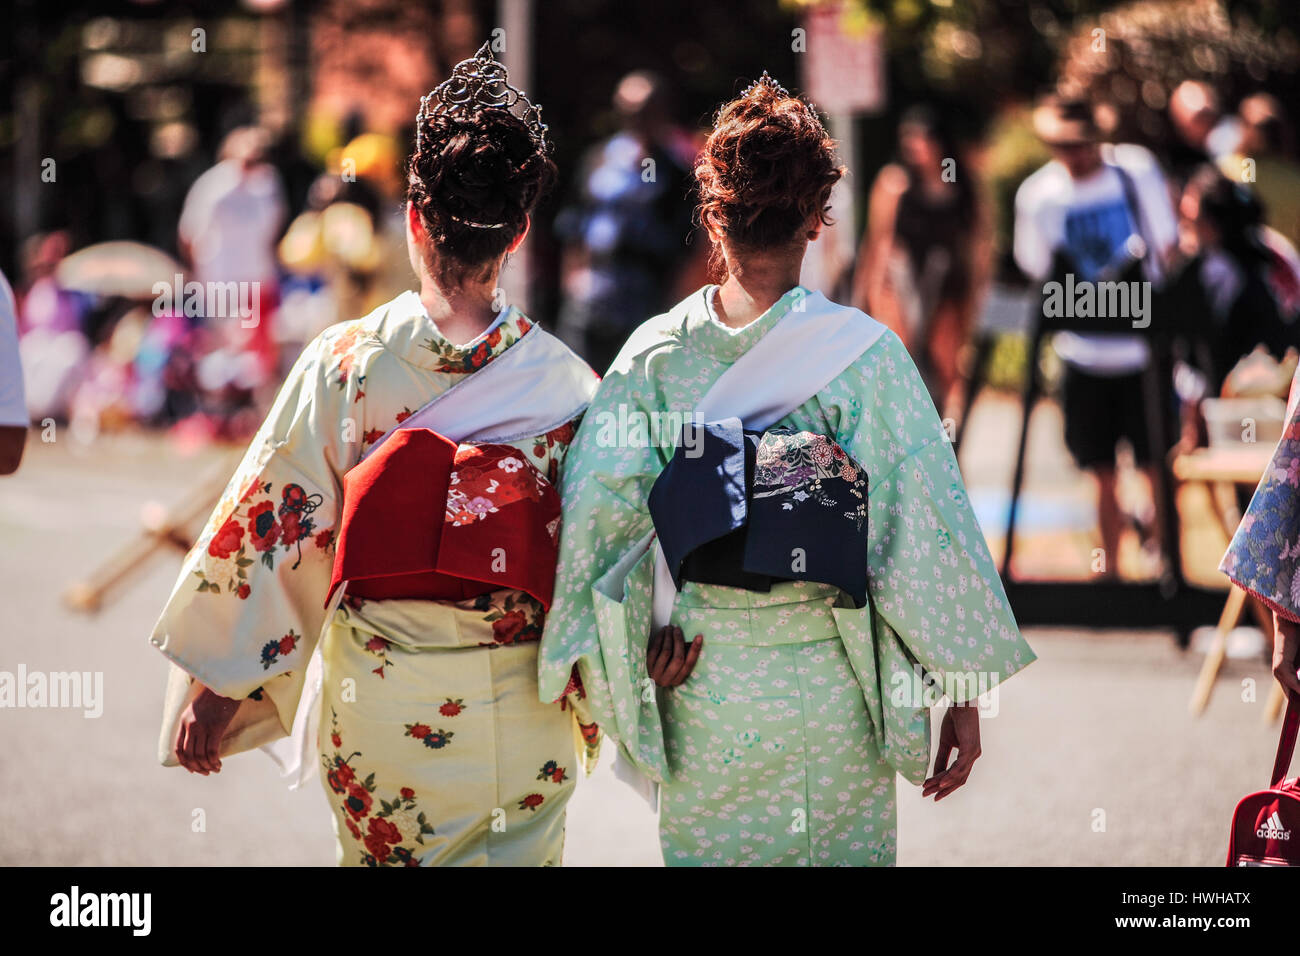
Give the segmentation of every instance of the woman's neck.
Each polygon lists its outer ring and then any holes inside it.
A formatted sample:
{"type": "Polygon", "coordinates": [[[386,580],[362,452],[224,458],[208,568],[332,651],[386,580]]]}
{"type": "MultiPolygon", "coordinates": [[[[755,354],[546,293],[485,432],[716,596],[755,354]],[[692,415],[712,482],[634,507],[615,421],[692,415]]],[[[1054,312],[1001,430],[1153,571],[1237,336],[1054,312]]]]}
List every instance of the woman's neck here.
{"type": "Polygon", "coordinates": [[[719,321],[730,328],[739,329],[749,324],[765,313],[788,292],[799,284],[802,257],[801,253],[796,259],[785,255],[780,258],[745,260],[738,269],[736,260],[728,258],[728,276],[718,290],[715,309],[719,321]]]}
{"type": "Polygon", "coordinates": [[[420,298],[424,309],[443,337],[453,344],[463,345],[481,336],[491,325],[499,311],[495,296],[495,280],[485,283],[479,283],[446,289],[440,287],[426,274],[421,281],[420,298]]]}

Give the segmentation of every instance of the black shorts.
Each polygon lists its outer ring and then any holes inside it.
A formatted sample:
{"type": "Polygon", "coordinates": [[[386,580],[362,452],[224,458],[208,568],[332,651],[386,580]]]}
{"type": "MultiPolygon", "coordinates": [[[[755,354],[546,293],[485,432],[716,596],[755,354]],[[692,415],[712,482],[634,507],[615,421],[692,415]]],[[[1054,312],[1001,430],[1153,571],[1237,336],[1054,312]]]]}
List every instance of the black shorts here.
{"type": "Polygon", "coordinates": [[[1150,464],[1150,452],[1141,372],[1111,376],[1094,375],[1066,364],[1063,382],[1063,406],[1066,445],[1080,468],[1114,465],[1116,455],[1116,446],[1120,439],[1128,439],[1132,445],[1137,465],[1150,464]]]}

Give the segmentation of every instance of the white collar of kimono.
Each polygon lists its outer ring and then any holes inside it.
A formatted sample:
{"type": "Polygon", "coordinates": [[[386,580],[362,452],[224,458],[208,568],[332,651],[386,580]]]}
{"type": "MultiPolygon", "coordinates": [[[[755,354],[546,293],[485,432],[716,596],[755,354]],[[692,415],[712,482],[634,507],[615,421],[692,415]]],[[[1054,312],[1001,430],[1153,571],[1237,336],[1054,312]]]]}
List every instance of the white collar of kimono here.
{"type": "Polygon", "coordinates": [[[588,406],[600,381],[596,373],[566,345],[540,327],[533,324],[521,338],[480,369],[468,375],[416,411],[374,443],[363,456],[367,456],[398,431],[410,428],[428,428],[456,442],[505,442],[541,435],[572,420],[588,406]]]}
{"type": "MultiPolygon", "coordinates": [[[[747,429],[766,429],[803,404],[853,364],[885,332],[885,326],[859,310],[831,302],[821,293],[797,285],[755,321],[733,332],[739,336],[776,313],[784,313],[722,373],[695,407],[696,421],[715,422],[729,417],[739,418],[747,429]]],[[[717,287],[707,287],[697,294],[711,324],[729,332],[717,319],[711,302],[717,287]]]]}

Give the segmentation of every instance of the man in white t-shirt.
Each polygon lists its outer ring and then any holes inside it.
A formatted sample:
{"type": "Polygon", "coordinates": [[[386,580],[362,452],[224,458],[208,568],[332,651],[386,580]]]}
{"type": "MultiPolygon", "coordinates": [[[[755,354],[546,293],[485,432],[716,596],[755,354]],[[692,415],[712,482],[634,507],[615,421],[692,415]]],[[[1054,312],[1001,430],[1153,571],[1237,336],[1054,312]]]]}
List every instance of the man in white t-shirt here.
{"type": "Polygon", "coordinates": [[[256,380],[266,379],[274,373],[279,355],[271,331],[272,315],[278,303],[278,267],[276,247],[287,211],[280,176],[266,158],[268,142],[266,132],[256,127],[241,127],[228,134],[220,150],[220,161],[196,180],[186,197],[177,229],[182,254],[192,267],[192,278],[203,284],[236,282],[248,285],[239,294],[241,302],[256,299],[256,322],[249,323],[244,315],[204,313],[206,322],[219,333],[226,349],[255,356],[256,380]]]}
{"type": "Polygon", "coordinates": [[[25,400],[22,369],[19,354],[15,296],[5,276],[0,272],[0,475],[10,474],[17,470],[23,454],[29,421],[25,400]]]}
{"type": "Polygon", "coordinates": [[[275,247],[285,215],[285,202],[278,172],[265,161],[266,135],[258,128],[246,127],[234,130],[223,143],[218,163],[198,177],[186,196],[178,227],[183,255],[193,265],[194,278],[201,282],[255,281],[274,284],[277,274],[275,247]]]}
{"type": "MultiPolygon", "coordinates": [[[[1034,112],[1035,129],[1052,150],[1053,159],[1026,179],[1017,191],[1013,251],[1018,266],[1036,283],[1063,279],[1063,272],[1073,273],[1074,281],[1095,282],[1133,276],[1132,261],[1141,259],[1140,276],[1157,288],[1177,238],[1177,225],[1165,179],[1151,153],[1136,145],[1102,146],[1090,104],[1083,100],[1051,97],[1034,112]]],[[[1065,365],[1063,391],[1066,443],[1079,466],[1095,475],[1098,482],[1098,514],[1108,576],[1114,575],[1122,517],[1116,497],[1115,452],[1121,438],[1130,441],[1138,464],[1150,472],[1152,457],[1147,431],[1141,375],[1152,357],[1147,339],[1131,331],[1131,323],[1115,318],[1096,319],[1101,333],[1060,332],[1053,343],[1065,365]]]]}

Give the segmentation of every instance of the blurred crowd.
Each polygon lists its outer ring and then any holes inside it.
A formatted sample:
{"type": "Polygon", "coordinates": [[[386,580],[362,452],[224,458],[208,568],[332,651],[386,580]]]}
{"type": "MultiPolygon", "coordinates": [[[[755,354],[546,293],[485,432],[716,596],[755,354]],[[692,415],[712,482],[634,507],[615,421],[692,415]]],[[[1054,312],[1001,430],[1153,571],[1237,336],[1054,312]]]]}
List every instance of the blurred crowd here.
{"type": "MultiPolygon", "coordinates": [[[[69,422],[81,438],[130,422],[171,428],[183,438],[245,437],[301,347],[328,324],[363,314],[409,285],[402,207],[406,145],[387,135],[361,131],[333,153],[293,209],[263,129],[242,126],[225,136],[213,165],[192,183],[175,227],[180,260],[144,244],[113,242],[73,250],[64,231],[30,237],[13,287],[29,420],[69,422]],[[231,283],[252,290],[254,322],[182,294],[190,284],[231,283]]],[[[1184,442],[1204,440],[1194,413],[1203,398],[1233,393],[1233,371],[1246,358],[1246,388],[1276,388],[1293,366],[1300,295],[1300,170],[1287,109],[1267,92],[1250,95],[1228,109],[1210,84],[1188,79],[1168,99],[1168,118],[1178,138],[1163,156],[1135,144],[1110,142],[1105,109],[1065,90],[1045,98],[1033,115],[1033,128],[1052,159],[1022,183],[1016,195],[1011,257],[1019,281],[1037,286],[1067,274],[1092,281],[1138,276],[1156,288],[1156,309],[1177,326],[1176,380],[1184,442]]],[[[861,237],[828,231],[809,256],[804,282],[875,315],[900,335],[925,375],[941,414],[960,417],[980,315],[992,284],[1009,280],[994,250],[991,201],[971,145],[957,141],[940,111],[919,103],[902,113],[892,160],[877,172],[868,195],[861,237]]],[[[569,194],[560,197],[551,237],[559,246],[559,300],[548,322],[599,371],[606,368],[634,326],[708,280],[708,244],[693,234],[690,181],[700,131],[680,122],[665,78],[637,70],[618,83],[612,102],[619,129],[585,153],[569,194]]],[[[1105,538],[1120,519],[1110,510],[1116,443],[1128,443],[1141,466],[1153,460],[1142,418],[1141,381],[1154,339],[1119,328],[1058,334],[1067,443],[1079,465],[1098,474],[1105,538]]]]}

